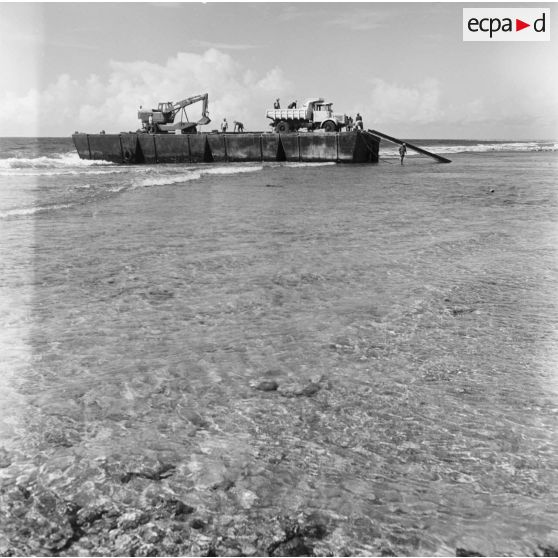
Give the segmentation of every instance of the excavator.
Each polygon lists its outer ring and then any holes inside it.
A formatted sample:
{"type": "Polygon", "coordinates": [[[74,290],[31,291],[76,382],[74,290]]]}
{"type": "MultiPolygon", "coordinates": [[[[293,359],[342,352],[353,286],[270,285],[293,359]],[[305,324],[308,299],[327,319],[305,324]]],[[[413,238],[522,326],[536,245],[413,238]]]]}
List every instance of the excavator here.
{"type": "Polygon", "coordinates": [[[170,101],[159,103],[157,109],[147,110],[138,110],[138,117],[141,121],[142,129],[137,132],[154,134],[159,133],[197,133],[197,126],[208,125],[211,121],[208,115],[208,94],[193,96],[177,102],[170,101]],[[196,122],[189,122],[185,108],[190,105],[199,101],[203,101],[201,119],[196,122]],[[179,112],[181,113],[180,120],[175,123],[175,119],[179,112]]]}

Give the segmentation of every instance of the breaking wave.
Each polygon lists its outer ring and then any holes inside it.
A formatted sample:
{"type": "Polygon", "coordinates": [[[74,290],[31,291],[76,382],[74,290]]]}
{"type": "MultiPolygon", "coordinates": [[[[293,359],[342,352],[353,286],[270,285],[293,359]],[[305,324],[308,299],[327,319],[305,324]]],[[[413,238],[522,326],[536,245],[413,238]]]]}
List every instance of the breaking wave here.
{"type": "Polygon", "coordinates": [[[4,159],[0,159],[0,168],[59,168],[81,166],[88,166],[111,165],[110,161],[81,159],[77,153],[67,152],[65,153],[55,154],[52,156],[44,156],[27,158],[23,157],[13,157],[4,159]]]}
{"type": "Polygon", "coordinates": [[[205,175],[231,175],[261,171],[263,166],[222,166],[211,168],[201,168],[189,169],[185,172],[154,177],[150,177],[145,179],[135,181],[132,186],[134,188],[143,187],[171,185],[200,179],[205,175]]]}
{"type": "Polygon", "coordinates": [[[333,161],[326,161],[324,162],[292,162],[280,163],[280,165],[293,168],[308,167],[327,166],[337,164],[333,161]]]}
{"type": "Polygon", "coordinates": [[[24,208],[17,208],[5,211],[0,211],[0,218],[18,217],[39,214],[37,213],[42,213],[55,210],[70,208],[74,206],[71,204],[54,204],[50,205],[44,206],[39,206],[24,208]]]}
{"type": "MultiPolygon", "coordinates": [[[[502,142],[463,141],[463,143],[456,141],[453,142],[441,140],[411,140],[412,143],[422,148],[438,154],[465,153],[485,153],[496,152],[500,153],[511,152],[553,152],[558,151],[558,144],[552,141],[502,142]]],[[[394,144],[382,141],[379,154],[383,157],[398,157],[397,148],[394,144]]],[[[412,156],[418,154],[409,149],[407,155],[412,156]]]]}
{"type": "Polygon", "coordinates": [[[558,150],[558,144],[551,142],[507,142],[505,143],[480,143],[473,145],[439,145],[438,150],[443,153],[474,152],[536,152],[543,151],[550,152],[558,150]]]}
{"type": "Polygon", "coordinates": [[[35,175],[78,174],[85,171],[96,173],[93,169],[97,168],[99,174],[108,171],[102,167],[112,166],[111,172],[121,172],[119,167],[115,167],[112,162],[101,160],[90,160],[80,159],[77,153],[66,152],[50,156],[28,157],[13,157],[0,159],[0,174],[5,176],[8,175],[25,175],[30,176],[35,175]]]}

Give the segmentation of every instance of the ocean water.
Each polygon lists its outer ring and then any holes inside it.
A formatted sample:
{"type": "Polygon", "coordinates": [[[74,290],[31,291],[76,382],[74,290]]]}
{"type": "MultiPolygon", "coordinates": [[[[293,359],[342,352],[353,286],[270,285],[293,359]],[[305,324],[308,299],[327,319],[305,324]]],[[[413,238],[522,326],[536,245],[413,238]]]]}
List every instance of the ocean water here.
{"type": "Polygon", "coordinates": [[[395,145],[383,144],[379,165],[264,164],[125,166],[79,160],[69,139],[0,139],[0,555],[422,555],[552,556],[558,548],[558,187],[558,147],[555,142],[414,141],[453,160],[446,165],[412,154],[400,166],[395,145]]]}

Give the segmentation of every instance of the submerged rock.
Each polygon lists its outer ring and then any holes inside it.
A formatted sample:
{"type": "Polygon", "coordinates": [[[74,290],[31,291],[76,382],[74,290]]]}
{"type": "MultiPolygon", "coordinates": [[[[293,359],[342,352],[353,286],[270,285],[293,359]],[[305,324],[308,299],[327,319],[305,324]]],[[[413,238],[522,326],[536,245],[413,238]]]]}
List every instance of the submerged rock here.
{"type": "Polygon", "coordinates": [[[322,387],[318,384],[314,383],[310,383],[302,389],[301,394],[301,395],[306,396],[311,396],[318,392],[321,388],[322,387]]]}
{"type": "Polygon", "coordinates": [[[102,519],[110,512],[106,509],[100,506],[84,507],[77,514],[76,519],[77,523],[81,526],[91,525],[93,523],[102,519]]]}
{"type": "Polygon", "coordinates": [[[114,554],[118,556],[136,556],[139,545],[139,541],[134,537],[130,535],[126,534],[118,534],[114,541],[114,554]]]}
{"type": "Polygon", "coordinates": [[[128,483],[135,477],[141,477],[150,480],[159,481],[172,475],[176,468],[174,465],[166,463],[162,463],[154,467],[145,466],[136,471],[129,471],[120,477],[120,481],[123,483],[128,483]]]}
{"type": "Polygon", "coordinates": [[[456,557],[483,557],[484,555],[473,550],[469,550],[462,548],[457,548],[456,551],[456,557]]]}
{"type": "Polygon", "coordinates": [[[244,544],[241,547],[241,555],[248,556],[255,556],[258,552],[258,548],[249,542],[244,544]]]}
{"type": "Polygon", "coordinates": [[[281,396],[287,397],[299,397],[304,396],[309,397],[317,393],[321,388],[321,387],[318,383],[312,382],[304,384],[296,382],[280,385],[278,389],[281,396]]]}
{"type": "Polygon", "coordinates": [[[73,443],[67,435],[67,433],[61,430],[54,430],[45,432],[44,438],[46,442],[54,446],[67,447],[72,447],[73,443]]]}
{"type": "Polygon", "coordinates": [[[243,509],[250,509],[258,499],[257,494],[250,490],[244,489],[240,489],[236,491],[237,501],[243,509]]]}
{"type": "Polygon", "coordinates": [[[10,455],[4,448],[0,448],[0,468],[6,468],[10,466],[12,462],[10,455]]]}
{"type": "Polygon", "coordinates": [[[313,548],[307,544],[303,537],[295,536],[293,538],[283,541],[276,545],[272,545],[268,550],[270,556],[283,556],[288,557],[309,556],[313,556],[313,548]]]}
{"type": "Polygon", "coordinates": [[[304,520],[300,529],[304,536],[309,538],[320,539],[324,538],[328,532],[329,518],[326,516],[318,512],[313,512],[304,520]]]}
{"type": "Polygon", "coordinates": [[[277,381],[273,380],[262,380],[257,383],[253,386],[256,390],[269,392],[270,391],[274,391],[278,389],[279,385],[277,381]]]}
{"type": "Polygon", "coordinates": [[[179,519],[183,519],[187,515],[192,514],[195,510],[193,507],[179,500],[172,499],[165,502],[165,507],[170,513],[172,517],[179,519]]]}
{"type": "Polygon", "coordinates": [[[155,544],[160,542],[164,537],[164,531],[158,527],[153,523],[149,522],[144,525],[140,533],[143,541],[148,544],[155,544]]]}
{"type": "Polygon", "coordinates": [[[183,415],[190,423],[199,428],[205,429],[209,427],[209,422],[203,418],[200,414],[192,410],[188,410],[183,413],[183,415]]]}
{"type": "Polygon", "coordinates": [[[474,313],[475,309],[474,308],[466,307],[455,307],[451,309],[451,314],[454,316],[460,316],[465,314],[474,313]]]}
{"type": "Polygon", "coordinates": [[[124,514],[119,517],[117,524],[119,528],[124,530],[133,529],[149,521],[149,515],[145,512],[138,510],[134,510],[124,514]]]}
{"type": "Polygon", "coordinates": [[[199,530],[203,530],[206,526],[205,522],[199,518],[195,518],[191,521],[190,526],[194,529],[199,530]]]}
{"type": "Polygon", "coordinates": [[[268,556],[314,556],[314,545],[328,534],[330,521],[328,517],[318,512],[315,512],[309,515],[304,515],[296,520],[286,519],[283,524],[284,537],[271,544],[267,549],[268,556]]]}
{"type": "Polygon", "coordinates": [[[151,287],[147,292],[148,296],[153,299],[158,300],[166,300],[174,297],[175,293],[172,290],[159,287],[151,287]]]}

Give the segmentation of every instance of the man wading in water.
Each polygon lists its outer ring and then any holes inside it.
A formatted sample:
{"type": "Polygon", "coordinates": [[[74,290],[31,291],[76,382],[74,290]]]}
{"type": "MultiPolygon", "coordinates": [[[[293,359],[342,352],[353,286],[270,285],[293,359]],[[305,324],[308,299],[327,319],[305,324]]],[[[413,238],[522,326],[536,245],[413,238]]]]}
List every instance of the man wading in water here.
{"type": "Polygon", "coordinates": [[[407,151],[406,144],[404,143],[403,142],[399,149],[399,152],[401,160],[401,165],[405,164],[403,162],[403,161],[407,151]]]}

